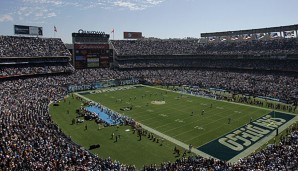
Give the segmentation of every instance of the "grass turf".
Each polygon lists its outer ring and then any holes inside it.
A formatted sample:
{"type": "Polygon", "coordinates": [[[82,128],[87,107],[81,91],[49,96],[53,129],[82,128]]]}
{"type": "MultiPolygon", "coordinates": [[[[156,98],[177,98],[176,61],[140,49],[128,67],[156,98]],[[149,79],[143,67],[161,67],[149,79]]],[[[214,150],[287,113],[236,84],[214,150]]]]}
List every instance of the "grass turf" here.
{"type": "Polygon", "coordinates": [[[85,95],[87,98],[100,103],[118,112],[131,117],[135,119],[136,121],[155,129],[163,133],[181,141],[187,144],[193,144],[194,148],[200,146],[220,136],[248,123],[249,123],[251,117],[255,119],[269,113],[269,110],[262,109],[230,103],[192,96],[149,87],[141,87],[132,89],[119,91],[113,91],[109,92],[85,95]],[[133,110],[124,112],[119,109],[123,107],[130,106],[133,105],[133,110]],[[152,101],[166,101],[163,105],[152,104],[152,101]],[[231,124],[228,124],[228,118],[231,118],[231,124]],[[123,102],[115,102],[121,98],[123,102]],[[204,113],[202,114],[203,109],[204,113]]]}
{"type": "MultiPolygon", "coordinates": [[[[254,120],[270,112],[269,110],[220,101],[192,96],[169,91],[152,87],[139,87],[137,88],[84,95],[86,97],[103,105],[108,107],[113,110],[133,118],[137,121],[152,128],[187,144],[192,144],[197,147],[209,142],[214,139],[223,135],[248,123],[252,117],[254,120]],[[132,111],[121,111],[120,108],[133,106],[132,111]],[[152,104],[153,101],[165,101],[165,104],[152,104]],[[231,124],[227,122],[231,117],[231,124]]],[[[64,102],[60,102],[60,106],[49,108],[53,119],[67,135],[70,135],[73,141],[83,146],[87,149],[92,144],[100,144],[102,147],[91,151],[100,156],[105,158],[110,156],[111,158],[127,164],[134,164],[139,168],[145,164],[160,163],[164,161],[174,161],[176,157],[173,153],[173,149],[175,145],[170,142],[165,141],[162,147],[146,138],[139,142],[137,136],[131,132],[125,132],[131,127],[120,127],[118,131],[116,127],[109,127],[98,130],[98,126],[92,121],[86,121],[85,123],[77,125],[71,125],[71,120],[76,116],[75,111],[82,103],[75,99],[69,98],[64,102]],[[122,136],[117,143],[110,139],[113,132],[122,136]],[[88,126],[88,130],[84,130],[86,122],[88,126]],[[69,109],[69,114],[66,113],[69,109]]]]}
{"type": "MultiPolygon", "coordinates": [[[[101,125],[99,130],[99,126],[93,121],[85,121],[82,123],[72,125],[72,119],[76,117],[76,111],[81,105],[80,101],[72,97],[68,97],[63,101],[59,102],[59,106],[53,106],[53,104],[50,105],[50,113],[53,120],[65,134],[71,137],[72,141],[82,146],[86,149],[89,149],[89,146],[93,144],[100,144],[102,147],[95,149],[89,151],[103,158],[111,157],[113,160],[117,160],[123,163],[127,164],[136,165],[137,168],[141,168],[143,165],[147,165],[155,163],[158,164],[165,161],[174,161],[179,157],[175,154],[173,154],[173,150],[175,146],[172,142],[164,141],[163,144],[154,142],[146,137],[142,137],[141,142],[137,136],[137,133],[133,134],[131,127],[127,126],[120,126],[117,130],[117,126],[103,128],[101,125]],[[115,143],[115,137],[111,139],[112,132],[116,135],[120,135],[120,139],[115,143]],[[87,130],[85,130],[85,126],[87,123],[87,130]]],[[[187,156],[192,155],[187,153],[187,156]]],[[[183,152],[181,148],[179,149],[183,152]]]]}

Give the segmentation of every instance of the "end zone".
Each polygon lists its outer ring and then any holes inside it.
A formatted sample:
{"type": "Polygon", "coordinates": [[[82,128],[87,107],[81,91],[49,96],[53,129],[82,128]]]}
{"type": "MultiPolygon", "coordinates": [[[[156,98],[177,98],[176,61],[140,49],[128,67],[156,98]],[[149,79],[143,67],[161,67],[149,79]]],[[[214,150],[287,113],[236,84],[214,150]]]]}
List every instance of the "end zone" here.
{"type": "Polygon", "coordinates": [[[208,143],[202,146],[198,147],[198,150],[202,151],[221,160],[233,162],[238,160],[239,158],[244,157],[253,152],[257,149],[264,144],[264,139],[266,142],[271,138],[277,134],[275,133],[282,132],[278,129],[285,129],[286,127],[293,119],[296,115],[294,115],[278,112],[270,112],[270,113],[250,123],[243,126],[208,143]]]}

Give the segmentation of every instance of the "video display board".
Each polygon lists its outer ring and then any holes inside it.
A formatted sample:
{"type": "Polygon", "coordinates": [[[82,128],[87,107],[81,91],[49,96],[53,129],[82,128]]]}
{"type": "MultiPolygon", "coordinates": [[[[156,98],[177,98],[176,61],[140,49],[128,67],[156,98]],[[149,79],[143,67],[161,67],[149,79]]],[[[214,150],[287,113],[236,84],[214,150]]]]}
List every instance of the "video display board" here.
{"type": "Polygon", "coordinates": [[[42,27],[30,26],[18,25],[14,25],[14,33],[16,34],[31,35],[35,35],[42,36],[43,34],[43,29],[42,27]]]}
{"type": "Polygon", "coordinates": [[[110,50],[108,44],[75,44],[74,47],[74,62],[75,68],[96,68],[101,67],[106,68],[104,67],[109,67],[110,50]]]}

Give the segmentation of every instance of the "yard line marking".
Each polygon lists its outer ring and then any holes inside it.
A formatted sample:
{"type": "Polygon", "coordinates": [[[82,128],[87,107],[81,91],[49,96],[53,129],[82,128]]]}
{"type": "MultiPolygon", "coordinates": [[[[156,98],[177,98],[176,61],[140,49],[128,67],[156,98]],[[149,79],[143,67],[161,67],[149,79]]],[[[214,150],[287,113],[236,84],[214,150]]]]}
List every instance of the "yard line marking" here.
{"type": "MultiPolygon", "coordinates": [[[[209,122],[203,125],[208,125],[212,123],[217,122],[218,120],[227,118],[226,116],[224,117],[221,116],[221,113],[217,113],[212,115],[204,114],[204,118],[200,118],[202,119],[206,119],[214,117],[219,118],[221,118],[216,120],[214,119],[213,118],[213,122],[209,122]],[[206,115],[208,116],[205,116],[206,115]]],[[[163,132],[167,132],[175,130],[183,127],[188,126],[193,123],[191,122],[189,122],[181,126],[177,127],[175,127],[171,129],[165,131],[163,132]]],[[[178,135],[180,134],[176,134],[176,136],[178,135]]],[[[235,108],[237,107],[236,105],[235,108]]],[[[187,117],[190,118],[192,117],[187,117]]],[[[189,132],[191,131],[186,131],[189,132]]],[[[228,116],[230,116],[229,114],[228,116]]]]}
{"type": "MultiPolygon", "coordinates": [[[[206,134],[222,127],[226,126],[228,125],[222,125],[221,127],[213,128],[215,129],[210,129],[206,132],[204,132],[204,134],[196,136],[194,136],[191,138],[187,140],[184,141],[188,142],[186,141],[191,141],[192,140],[200,137],[205,135],[206,134]]],[[[224,118],[218,119],[218,121],[222,119],[226,119],[229,117],[226,117],[224,118]]],[[[235,114],[230,114],[232,115],[227,115],[230,117],[231,116],[235,114]]],[[[215,139],[216,139],[222,136],[221,134],[220,136],[219,136],[216,138],[215,139]]],[[[208,144],[206,143],[202,145],[200,146],[202,146],[206,144],[208,144]]],[[[246,116],[244,115],[242,118],[243,118],[246,116]]],[[[210,141],[208,143],[210,142],[214,140],[214,139],[210,141]]],[[[238,127],[239,128],[234,128],[236,129],[240,128],[238,127]]],[[[240,117],[239,119],[241,119],[240,117]]]]}
{"type": "MultiPolygon", "coordinates": [[[[200,126],[205,127],[203,126],[208,125],[214,123],[215,123],[221,120],[226,119],[229,117],[230,117],[235,114],[233,114],[233,113],[229,115],[228,115],[225,117],[221,117],[218,119],[214,120],[211,122],[205,123],[207,124],[203,124],[200,126]]],[[[178,134],[174,134],[176,135],[172,137],[178,137],[176,136],[182,135],[189,132],[194,131],[191,129],[186,131],[185,131],[178,134]]],[[[199,137],[203,135],[205,135],[205,132],[204,134],[197,136],[192,136],[192,138],[188,140],[186,140],[184,141],[189,141],[199,137]]],[[[211,131],[218,129],[216,128],[212,129],[210,129],[206,132],[213,132],[211,131]]],[[[193,123],[194,122],[187,124],[187,126],[193,123]]],[[[184,126],[180,126],[179,128],[180,128],[184,126]]],[[[176,129],[173,129],[170,131],[174,130],[176,129]]],[[[169,132],[167,131],[169,130],[165,131],[165,132],[169,132]]],[[[250,108],[246,109],[249,110],[249,109],[250,108]]],[[[243,118],[245,117],[244,115],[243,118]]],[[[227,125],[222,125],[225,126],[227,125]]]]}
{"type": "Polygon", "coordinates": [[[166,123],[168,124],[164,124],[160,126],[154,127],[157,128],[161,128],[168,125],[172,124],[174,123],[166,123]]]}

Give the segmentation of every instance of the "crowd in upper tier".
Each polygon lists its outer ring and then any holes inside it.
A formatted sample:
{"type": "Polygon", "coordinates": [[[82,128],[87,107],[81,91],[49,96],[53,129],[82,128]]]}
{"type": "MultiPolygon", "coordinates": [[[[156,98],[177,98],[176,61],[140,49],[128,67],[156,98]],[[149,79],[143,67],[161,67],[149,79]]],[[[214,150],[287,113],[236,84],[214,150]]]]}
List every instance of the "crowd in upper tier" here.
{"type": "Polygon", "coordinates": [[[7,57],[58,57],[66,56],[70,57],[71,55],[70,53],[60,38],[50,38],[28,37],[6,36],[0,36],[0,58],[7,57]]]}
{"type": "Polygon", "coordinates": [[[250,55],[254,56],[267,55],[279,55],[294,54],[298,54],[298,43],[296,38],[292,38],[288,39],[276,39],[268,40],[246,41],[226,41],[220,42],[198,43],[199,39],[158,39],[150,40],[152,39],[138,40],[117,40],[111,41],[116,52],[117,56],[127,56],[150,55],[250,55]]]}

